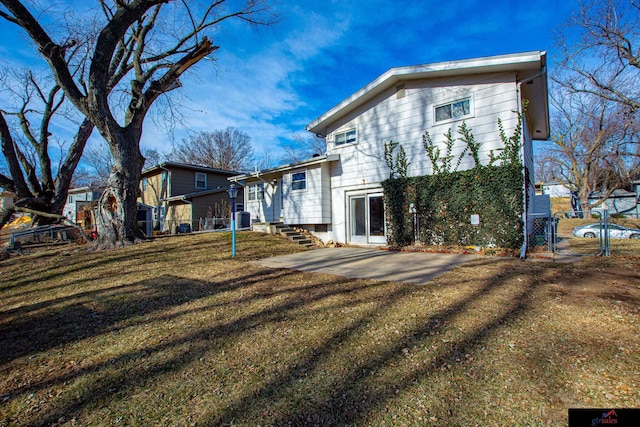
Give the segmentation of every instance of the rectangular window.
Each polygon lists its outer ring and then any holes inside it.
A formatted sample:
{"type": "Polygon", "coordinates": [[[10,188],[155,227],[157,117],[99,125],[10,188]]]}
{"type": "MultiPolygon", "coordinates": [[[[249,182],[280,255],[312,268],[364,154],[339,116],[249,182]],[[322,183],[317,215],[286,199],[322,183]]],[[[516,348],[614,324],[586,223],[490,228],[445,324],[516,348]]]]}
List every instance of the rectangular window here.
{"type": "Polygon", "coordinates": [[[141,187],[143,192],[146,191],[148,184],[148,180],[145,176],[145,178],[142,178],[141,183],[141,187]]]}
{"type": "Polygon", "coordinates": [[[73,196],[68,196],[68,203],[73,203],[73,196]]]}
{"type": "Polygon", "coordinates": [[[243,212],[244,210],[244,204],[242,203],[236,203],[236,212],[243,212]]]}
{"type": "Polygon", "coordinates": [[[294,173],[290,176],[292,176],[292,190],[306,190],[306,171],[302,171],[300,172],[294,173]]]}
{"type": "Polygon", "coordinates": [[[252,185],[248,186],[248,201],[263,200],[264,198],[264,183],[259,183],[252,185]]]}
{"type": "Polygon", "coordinates": [[[435,107],[435,122],[450,120],[455,120],[470,116],[471,116],[471,98],[468,98],[435,107]]]}
{"type": "Polygon", "coordinates": [[[195,188],[198,189],[206,189],[207,187],[207,175],[204,173],[196,172],[195,175],[195,188]]]}
{"type": "Polygon", "coordinates": [[[356,131],[357,130],[353,129],[348,131],[335,134],[334,139],[335,145],[337,146],[347,144],[351,144],[356,143],[357,138],[356,137],[356,131]]]}

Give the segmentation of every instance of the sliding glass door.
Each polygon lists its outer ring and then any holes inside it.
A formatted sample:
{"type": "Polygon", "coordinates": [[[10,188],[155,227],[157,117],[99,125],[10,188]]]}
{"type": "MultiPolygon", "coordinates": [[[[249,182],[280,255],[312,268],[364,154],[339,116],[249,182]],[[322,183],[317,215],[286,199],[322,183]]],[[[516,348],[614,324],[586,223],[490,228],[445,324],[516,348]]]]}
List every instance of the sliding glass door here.
{"type": "Polygon", "coordinates": [[[383,197],[382,193],[371,193],[369,194],[355,195],[349,197],[349,243],[357,243],[385,244],[386,240],[384,226],[385,226],[383,197]]]}

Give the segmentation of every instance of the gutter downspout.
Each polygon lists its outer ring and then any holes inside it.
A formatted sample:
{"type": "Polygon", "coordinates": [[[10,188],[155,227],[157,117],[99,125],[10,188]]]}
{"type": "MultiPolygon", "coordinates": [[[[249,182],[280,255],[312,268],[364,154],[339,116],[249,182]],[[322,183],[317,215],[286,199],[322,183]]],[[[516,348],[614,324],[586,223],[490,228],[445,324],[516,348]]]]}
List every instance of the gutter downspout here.
{"type": "Polygon", "coordinates": [[[545,74],[547,69],[545,64],[541,69],[541,71],[517,83],[517,95],[518,110],[522,116],[522,121],[521,138],[522,144],[521,153],[523,164],[523,212],[523,228],[524,236],[523,243],[520,254],[520,259],[524,260],[526,257],[526,251],[529,243],[528,234],[528,186],[527,177],[525,172],[526,170],[524,146],[525,138],[525,125],[526,125],[524,112],[522,110],[521,86],[530,81],[545,74]]]}

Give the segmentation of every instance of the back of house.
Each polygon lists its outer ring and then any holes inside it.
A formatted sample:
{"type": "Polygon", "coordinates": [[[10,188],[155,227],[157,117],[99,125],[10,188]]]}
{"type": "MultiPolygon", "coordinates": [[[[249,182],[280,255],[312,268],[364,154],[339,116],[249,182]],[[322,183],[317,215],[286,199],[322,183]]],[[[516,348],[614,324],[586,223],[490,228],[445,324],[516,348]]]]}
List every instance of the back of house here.
{"type": "Polygon", "coordinates": [[[455,160],[451,167],[458,171],[473,168],[474,158],[465,153],[466,144],[459,140],[458,131],[464,122],[480,145],[479,154],[480,162],[486,164],[503,146],[498,125],[500,119],[506,136],[518,131],[519,113],[524,121],[521,132],[524,187],[528,196],[523,198],[523,212],[532,212],[534,197],[532,141],[549,137],[546,52],[532,52],[396,68],[391,69],[309,124],[307,130],[327,139],[327,154],[307,161],[234,177],[235,181],[244,183],[248,186],[246,207],[254,221],[279,221],[308,229],[323,240],[343,243],[380,245],[386,243],[387,237],[382,182],[389,178],[390,171],[385,158],[385,145],[392,141],[405,151],[408,163],[407,177],[434,174],[434,169],[426,154],[423,138],[426,131],[434,145],[445,156],[448,131],[456,140],[449,153],[455,160]]]}

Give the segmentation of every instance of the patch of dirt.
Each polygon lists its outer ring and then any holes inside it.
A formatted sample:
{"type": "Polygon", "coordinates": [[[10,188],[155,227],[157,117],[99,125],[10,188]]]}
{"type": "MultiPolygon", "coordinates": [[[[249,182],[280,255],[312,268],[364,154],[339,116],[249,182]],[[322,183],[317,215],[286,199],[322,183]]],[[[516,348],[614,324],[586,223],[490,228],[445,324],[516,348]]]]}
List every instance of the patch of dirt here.
{"type": "Polygon", "coordinates": [[[589,257],[576,264],[559,268],[553,283],[549,288],[550,292],[563,299],[567,303],[571,303],[584,306],[585,300],[601,299],[616,304],[624,305],[636,311],[640,308],[640,263],[639,259],[613,258],[593,258],[589,257]]]}

